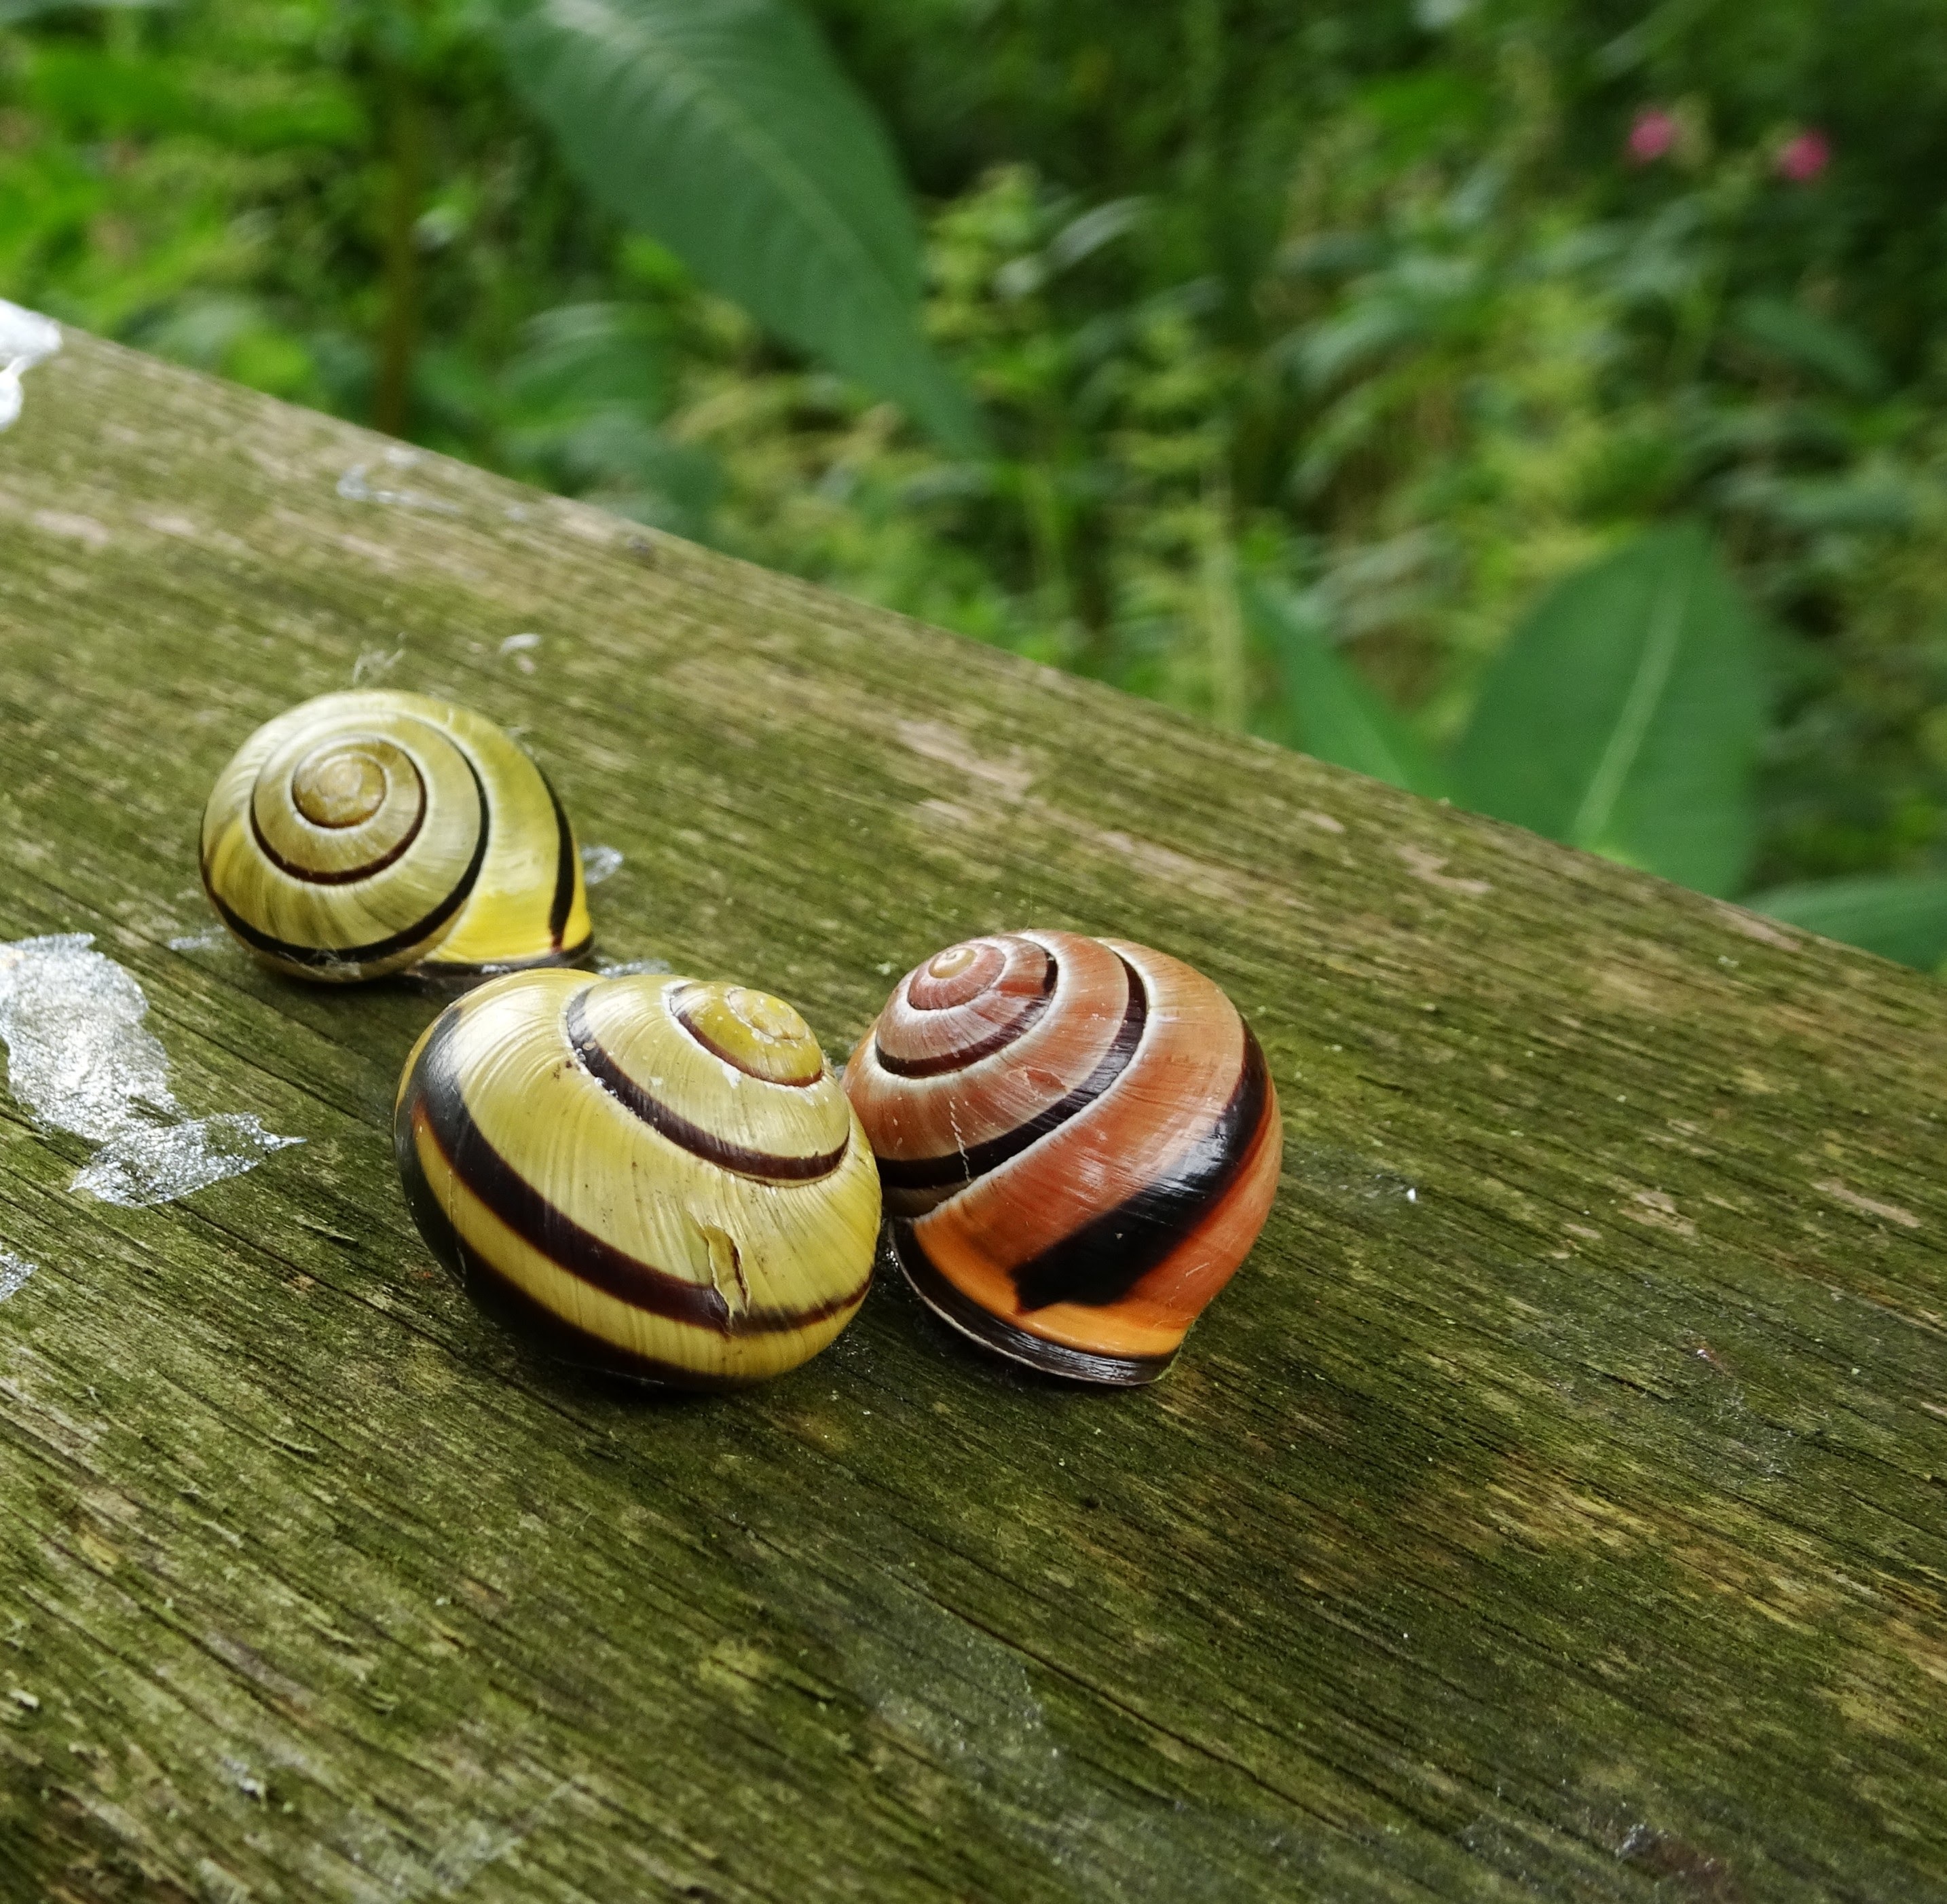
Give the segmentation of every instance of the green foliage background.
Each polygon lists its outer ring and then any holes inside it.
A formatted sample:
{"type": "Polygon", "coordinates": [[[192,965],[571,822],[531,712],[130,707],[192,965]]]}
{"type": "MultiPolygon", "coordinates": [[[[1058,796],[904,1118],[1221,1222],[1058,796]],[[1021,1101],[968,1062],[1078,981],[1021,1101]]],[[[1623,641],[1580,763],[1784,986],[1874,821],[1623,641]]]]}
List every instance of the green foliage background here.
{"type": "Polygon", "coordinates": [[[842,67],[876,106],[922,206],[927,333],[987,419],[992,454],[949,454],[887,404],[777,342],[578,183],[509,71],[484,0],[200,0],[84,11],[0,0],[0,295],[297,401],[330,409],[1240,728],[1305,745],[1308,709],[1339,707],[1364,763],[1425,786],[1482,757],[1464,741],[1483,683],[1561,580],[1671,524],[1703,525],[1756,614],[1723,668],[1756,670],[1769,720],[1723,744],[1757,758],[1756,837],[1710,847],[1707,883],[1736,889],[1947,869],[1947,11],[1934,0],[819,0],[810,10],[842,67]],[[1778,154],[1808,128],[1828,138],[1831,162],[1810,180],[1782,175],[1778,154]],[[1630,127],[1648,109],[1670,114],[1668,150],[1632,164],[1630,127]]]}

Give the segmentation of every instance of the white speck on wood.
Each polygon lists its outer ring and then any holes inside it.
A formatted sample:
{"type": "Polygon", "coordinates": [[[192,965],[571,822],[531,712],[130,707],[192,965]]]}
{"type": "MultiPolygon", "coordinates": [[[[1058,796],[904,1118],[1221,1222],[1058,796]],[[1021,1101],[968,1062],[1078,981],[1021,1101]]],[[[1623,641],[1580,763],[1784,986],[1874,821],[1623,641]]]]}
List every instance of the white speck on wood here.
{"type": "Polygon", "coordinates": [[[1633,1193],[1628,1204],[1623,1206],[1622,1213],[1638,1222],[1667,1231],[1685,1239],[1694,1239],[1697,1233],[1695,1222],[1681,1213],[1673,1200],[1668,1193],[1658,1190],[1643,1189],[1633,1193]]]}
{"type": "Polygon", "coordinates": [[[1711,900],[1711,907],[1722,922],[1751,939],[1787,950],[1800,951],[1802,942],[1781,924],[1729,902],[1711,900]]]}
{"type": "Polygon", "coordinates": [[[1868,1197],[1837,1179],[1824,1179],[1813,1184],[1813,1188],[1862,1215],[1889,1221],[1908,1230],[1922,1228],[1921,1218],[1899,1206],[1868,1197]]]}
{"type": "Polygon", "coordinates": [[[18,1293],[36,1271],[36,1265],[0,1249],[0,1302],[5,1302],[18,1293]]]}
{"type": "Polygon", "coordinates": [[[1035,769],[1017,751],[1004,762],[983,754],[967,736],[940,723],[908,720],[896,723],[896,735],[909,748],[922,757],[957,768],[1006,800],[1017,800],[1025,795],[1035,779],[1035,769]]]}
{"type": "MultiPolygon", "coordinates": [[[[345,500],[457,516],[463,512],[458,505],[414,489],[376,486],[370,481],[370,464],[361,463],[350,466],[339,478],[335,488],[339,498],[345,500]]],[[[388,455],[387,461],[395,460],[388,455]]]]}
{"type": "Polygon", "coordinates": [[[374,649],[362,651],[354,661],[351,679],[354,687],[381,680],[392,672],[404,658],[404,650],[403,646],[392,649],[374,649]]]}
{"type": "Polygon", "coordinates": [[[1491,883],[1484,880],[1463,878],[1447,874],[1443,870],[1448,862],[1445,857],[1420,844],[1402,843],[1395,845],[1394,852],[1414,877],[1437,888],[1472,896],[1483,896],[1493,890],[1491,883]]]}
{"type": "Polygon", "coordinates": [[[109,546],[113,540],[111,532],[94,518],[72,512],[42,509],[36,511],[32,519],[36,527],[43,531],[84,543],[91,552],[98,552],[109,546]]]}
{"type": "Polygon", "coordinates": [[[590,887],[600,884],[620,871],[624,863],[624,856],[620,850],[607,844],[593,844],[583,847],[581,855],[585,884],[590,887]]]}

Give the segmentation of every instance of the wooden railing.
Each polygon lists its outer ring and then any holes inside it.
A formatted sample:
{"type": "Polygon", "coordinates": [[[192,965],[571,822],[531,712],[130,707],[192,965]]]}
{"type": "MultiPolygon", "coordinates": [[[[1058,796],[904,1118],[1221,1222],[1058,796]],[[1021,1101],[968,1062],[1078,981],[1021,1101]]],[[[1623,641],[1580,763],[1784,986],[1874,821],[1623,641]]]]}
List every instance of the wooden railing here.
{"type": "Polygon", "coordinates": [[[1063,1899],[1918,1897],[1947,1893],[1946,1016],[1932,983],[1692,894],[261,398],[74,336],[0,443],[0,940],[80,933],[142,989],[180,1118],[243,1115],[301,1144],[190,1195],[139,1207],[72,1188],[98,1143],[0,1097],[0,1895],[9,1899],[1063,1899]],[[890,1274],[834,1348],[778,1382],[713,1401],[658,1402],[534,1361],[435,1268],[398,1196],[388,1122],[400,1061],[438,1002],[404,986],[310,989],[260,971],[213,929],[192,847],[203,794],[243,734],[287,704],[359,678],[441,692],[519,729],[615,872],[591,893],[602,955],[753,981],[795,1001],[840,1056],[907,966],[975,930],[1045,924],[1138,938],[1208,971],[1255,1026],[1283,1099],[1286,1176],[1262,1243],[1155,1389],[1098,1393],[1020,1375],[950,1338],[890,1274]]]}

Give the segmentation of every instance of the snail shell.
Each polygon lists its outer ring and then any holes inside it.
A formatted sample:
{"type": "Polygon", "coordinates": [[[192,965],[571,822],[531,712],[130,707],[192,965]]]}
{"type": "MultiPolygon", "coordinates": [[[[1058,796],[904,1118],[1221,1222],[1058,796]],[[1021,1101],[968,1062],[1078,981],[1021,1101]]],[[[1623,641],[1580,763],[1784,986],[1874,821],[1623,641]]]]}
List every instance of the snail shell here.
{"type": "Polygon", "coordinates": [[[973,940],[946,950],[907,975],[850,1061],[843,1082],[878,1159],[899,1260],[915,1289],[948,1323],[992,1348],[1048,1372],[1130,1386],[1156,1379],[1169,1367],[1190,1324],[1247,1255],[1267,1216],[1280,1173],[1283,1132],[1275,1093],[1257,1039],[1217,986],[1182,962],[1134,943],[1042,930],[973,940]]]}
{"type": "Polygon", "coordinates": [[[573,1359],[674,1385],[721,1388],[779,1374],[815,1355],[847,1325],[867,1293],[880,1224],[880,1190],[871,1155],[841,1087],[804,1022],[789,1005],[745,987],[651,975],[592,980],[582,974],[540,971],[494,980],[447,1008],[408,1057],[397,1102],[395,1144],[409,1203],[428,1244],[472,1287],[573,1359]]]}
{"type": "Polygon", "coordinates": [[[329,694],[303,703],[256,730],[223,769],[204,810],[200,853],[203,884],[226,926],[267,964],[297,976],[336,982],[369,979],[417,964],[431,975],[459,977],[530,964],[567,963],[585,952],[592,937],[579,854],[570,823],[541,770],[503,731],[480,715],[413,693],[372,690],[329,694]]]}

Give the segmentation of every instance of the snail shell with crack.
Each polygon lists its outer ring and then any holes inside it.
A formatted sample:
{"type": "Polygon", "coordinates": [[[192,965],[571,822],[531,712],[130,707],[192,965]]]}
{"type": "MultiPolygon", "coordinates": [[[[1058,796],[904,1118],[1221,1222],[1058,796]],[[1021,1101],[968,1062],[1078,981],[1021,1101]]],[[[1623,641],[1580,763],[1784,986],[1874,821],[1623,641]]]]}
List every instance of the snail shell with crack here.
{"type": "Polygon", "coordinates": [[[579,853],[571,824],[541,770],[504,731],[478,714],[414,693],[358,689],[311,699],[257,729],[224,767],[204,810],[200,853],[203,884],[224,923],[258,958],[293,976],[333,982],[361,981],[413,967],[429,977],[463,979],[521,967],[569,963],[587,952],[592,935],[579,853]]]}
{"type": "Polygon", "coordinates": [[[1280,1175],[1283,1135],[1276,1095],[1258,1041],[1221,989],[1187,964],[1142,946],[1051,930],[983,937],[946,949],[907,975],[847,1064],[844,1085],[878,1156],[898,1258],[915,1289],[949,1324],[992,1348],[1047,1372],[1128,1386],[1153,1380],[1167,1370],[1192,1322],[1242,1262],[1266,1219],[1280,1175]]]}
{"type": "Polygon", "coordinates": [[[493,980],[447,1008],[409,1056],[397,1101],[395,1144],[409,1203],[426,1241],[474,1291],[546,1346],[571,1359],[673,1386],[718,1389],[763,1379],[806,1361],[834,1339],[857,1311],[869,1284],[881,1212],[878,1173],[862,1130],[816,1040],[793,1007],[748,987],[655,975],[608,978],[542,971],[493,980]]]}

